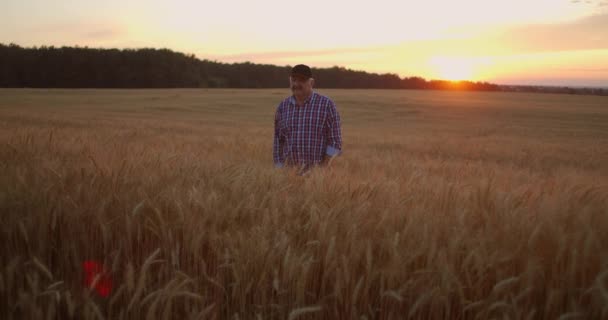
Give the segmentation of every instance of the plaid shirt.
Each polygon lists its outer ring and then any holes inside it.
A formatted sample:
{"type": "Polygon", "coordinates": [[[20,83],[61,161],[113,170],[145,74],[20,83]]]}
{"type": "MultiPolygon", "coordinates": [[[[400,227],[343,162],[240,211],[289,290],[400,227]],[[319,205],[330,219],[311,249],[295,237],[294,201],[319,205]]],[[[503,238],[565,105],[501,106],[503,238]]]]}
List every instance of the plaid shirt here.
{"type": "Polygon", "coordinates": [[[340,118],[335,105],[328,97],[313,92],[303,105],[297,107],[295,97],[291,96],[280,103],[275,114],[274,131],[274,142],[273,155],[275,166],[280,167],[284,165],[310,165],[319,164],[323,159],[325,154],[332,156],[339,154],[342,148],[340,118]]]}

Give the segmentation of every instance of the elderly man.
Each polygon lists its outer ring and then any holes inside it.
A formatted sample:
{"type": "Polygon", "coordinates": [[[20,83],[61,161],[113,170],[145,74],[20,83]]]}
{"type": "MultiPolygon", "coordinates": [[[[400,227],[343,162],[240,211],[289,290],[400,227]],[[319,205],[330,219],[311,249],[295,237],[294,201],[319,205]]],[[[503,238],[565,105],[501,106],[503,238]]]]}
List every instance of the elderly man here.
{"type": "Polygon", "coordinates": [[[290,166],[298,168],[301,175],[306,174],[314,165],[328,165],[334,157],[340,154],[342,148],[340,118],[335,105],[332,100],[313,91],[314,81],[311,70],[308,66],[299,64],[292,68],[289,80],[293,95],[282,101],[277,108],[274,121],[274,144],[273,153],[274,163],[276,167],[290,166]]]}

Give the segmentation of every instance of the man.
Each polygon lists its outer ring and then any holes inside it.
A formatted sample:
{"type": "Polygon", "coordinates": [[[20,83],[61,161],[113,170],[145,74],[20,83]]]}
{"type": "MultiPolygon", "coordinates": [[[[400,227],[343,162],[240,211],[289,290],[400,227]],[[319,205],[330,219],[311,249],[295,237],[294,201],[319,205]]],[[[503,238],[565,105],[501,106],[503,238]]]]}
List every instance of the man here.
{"type": "Polygon", "coordinates": [[[293,67],[289,76],[290,85],[293,95],[285,99],[278,106],[275,114],[274,129],[274,144],[273,153],[274,163],[276,167],[290,166],[299,168],[299,174],[304,175],[315,165],[325,166],[330,164],[332,159],[341,153],[342,146],[340,122],[340,118],[335,105],[330,99],[313,91],[314,81],[311,70],[308,66],[300,64],[293,67]]]}

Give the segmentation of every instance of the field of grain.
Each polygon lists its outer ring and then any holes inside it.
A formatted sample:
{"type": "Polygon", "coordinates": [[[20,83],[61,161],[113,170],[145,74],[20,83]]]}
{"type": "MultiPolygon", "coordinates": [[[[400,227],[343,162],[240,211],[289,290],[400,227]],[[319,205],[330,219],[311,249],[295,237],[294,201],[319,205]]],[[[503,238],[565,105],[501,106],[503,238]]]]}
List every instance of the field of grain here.
{"type": "Polygon", "coordinates": [[[360,90],[318,90],[334,99],[342,118],[343,154],[327,169],[317,169],[304,178],[272,166],[273,115],[278,102],[290,93],[287,89],[259,90],[0,90],[0,318],[7,319],[411,319],[608,319],[608,97],[538,94],[360,90]],[[86,286],[82,262],[92,260],[103,263],[104,278],[111,278],[111,292],[105,298],[94,290],[101,278],[86,286]]]}

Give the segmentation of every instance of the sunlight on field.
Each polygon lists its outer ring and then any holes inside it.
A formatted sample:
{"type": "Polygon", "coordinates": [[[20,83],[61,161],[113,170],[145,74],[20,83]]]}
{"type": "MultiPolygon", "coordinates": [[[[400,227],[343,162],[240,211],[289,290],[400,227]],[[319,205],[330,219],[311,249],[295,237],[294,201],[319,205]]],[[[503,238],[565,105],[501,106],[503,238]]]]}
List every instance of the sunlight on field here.
{"type": "Polygon", "coordinates": [[[574,318],[599,319],[608,317],[608,113],[606,97],[535,94],[451,92],[395,90],[319,90],[335,100],[343,121],[344,153],[329,169],[315,170],[306,178],[272,167],[272,121],[275,108],[288,90],[0,90],[0,209],[2,213],[0,243],[0,313],[2,318],[96,318],[119,319],[147,318],[200,319],[403,319],[574,318]],[[107,298],[91,288],[104,281],[107,298]],[[110,279],[90,276],[98,268],[110,279]]]}

